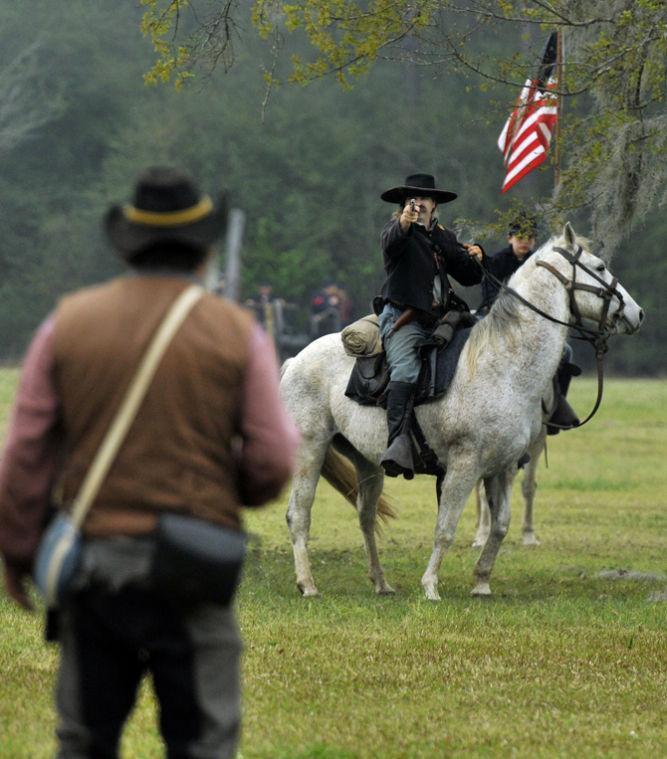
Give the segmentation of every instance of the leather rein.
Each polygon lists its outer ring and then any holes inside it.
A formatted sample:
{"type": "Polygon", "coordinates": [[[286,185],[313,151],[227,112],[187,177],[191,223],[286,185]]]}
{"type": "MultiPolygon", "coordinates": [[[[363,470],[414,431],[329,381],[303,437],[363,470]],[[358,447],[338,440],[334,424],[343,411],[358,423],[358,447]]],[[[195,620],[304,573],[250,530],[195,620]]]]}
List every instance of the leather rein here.
{"type": "MultiPolygon", "coordinates": [[[[615,325],[623,316],[625,304],[622,294],[617,290],[618,279],[614,276],[609,284],[582,263],[580,259],[583,249],[579,246],[574,254],[563,248],[554,246],[552,249],[564,257],[572,266],[572,276],[570,280],[551,264],[541,260],[536,261],[536,265],[545,268],[561,282],[567,291],[569,299],[569,308],[574,320],[569,322],[562,321],[550,315],[531,303],[513,289],[509,287],[486,270],[484,274],[494,283],[517,299],[531,310],[550,321],[567,327],[578,332],[574,337],[589,343],[595,349],[598,388],[596,402],[591,412],[578,426],[583,426],[595,415],[602,401],[604,380],[603,373],[603,359],[608,348],[607,343],[615,325]],[[603,300],[603,308],[595,330],[585,327],[575,296],[577,290],[591,292],[603,300]],[[581,269],[602,286],[590,285],[576,281],[577,268],[581,269]],[[610,324],[608,318],[611,301],[615,296],[619,301],[619,309],[613,316],[610,324]]],[[[565,428],[565,426],[550,422],[550,426],[565,428]]],[[[543,403],[543,412],[548,412],[543,403]]]]}

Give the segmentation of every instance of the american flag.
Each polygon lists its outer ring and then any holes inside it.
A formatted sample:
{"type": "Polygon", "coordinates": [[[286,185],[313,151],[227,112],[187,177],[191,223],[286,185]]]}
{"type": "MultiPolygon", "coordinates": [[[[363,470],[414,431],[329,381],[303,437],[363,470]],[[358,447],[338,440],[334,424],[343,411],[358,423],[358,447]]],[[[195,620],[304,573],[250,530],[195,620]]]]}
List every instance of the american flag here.
{"type": "Polygon", "coordinates": [[[549,37],[539,69],[535,78],[526,81],[517,102],[498,139],[498,146],[503,154],[506,173],[502,188],[503,193],[507,191],[531,171],[544,162],[558,117],[557,96],[553,91],[557,86],[557,55],[558,33],[554,32],[549,37]]]}

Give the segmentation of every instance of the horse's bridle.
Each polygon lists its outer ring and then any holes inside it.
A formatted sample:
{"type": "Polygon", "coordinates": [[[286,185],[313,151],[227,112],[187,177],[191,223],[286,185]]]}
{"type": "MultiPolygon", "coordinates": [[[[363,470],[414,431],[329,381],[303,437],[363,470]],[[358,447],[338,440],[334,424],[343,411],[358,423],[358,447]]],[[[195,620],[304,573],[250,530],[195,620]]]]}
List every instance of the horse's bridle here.
{"type": "MultiPolygon", "coordinates": [[[[570,280],[555,267],[547,262],[540,260],[536,261],[536,265],[545,268],[563,284],[569,296],[569,307],[575,321],[565,322],[548,314],[527,300],[512,288],[508,286],[485,270],[484,274],[503,290],[510,294],[531,310],[550,321],[573,329],[580,334],[574,336],[591,344],[595,350],[598,382],[598,393],[594,407],[589,414],[578,426],[582,426],[594,416],[600,405],[603,393],[603,357],[607,350],[607,342],[619,320],[624,318],[625,303],[622,295],[617,288],[618,280],[614,275],[610,284],[606,282],[581,262],[582,247],[578,245],[574,254],[566,249],[554,246],[552,249],[564,257],[572,266],[572,276],[570,280]],[[596,329],[585,328],[575,296],[577,290],[591,292],[603,300],[603,309],[596,329]],[[580,268],[600,284],[601,288],[576,281],[577,268],[580,268]],[[619,301],[619,308],[609,320],[610,303],[615,296],[619,301]]],[[[550,426],[566,428],[550,421],[550,426]]]]}
{"type": "Polygon", "coordinates": [[[593,344],[597,350],[601,346],[603,354],[606,350],[606,343],[616,324],[624,315],[625,303],[622,295],[617,288],[618,280],[614,275],[610,283],[605,281],[581,262],[582,247],[578,245],[577,250],[573,255],[566,249],[555,246],[551,249],[563,256],[572,266],[572,276],[570,280],[552,265],[544,261],[537,261],[535,265],[545,268],[563,284],[569,296],[569,309],[575,320],[565,325],[580,332],[582,337],[593,344]],[[591,292],[603,301],[603,308],[597,325],[597,329],[593,330],[585,327],[576,300],[575,294],[577,290],[591,292]],[[577,266],[599,283],[601,287],[587,284],[576,281],[577,266]],[[610,305],[614,297],[618,298],[619,308],[612,316],[608,325],[610,305]]]}

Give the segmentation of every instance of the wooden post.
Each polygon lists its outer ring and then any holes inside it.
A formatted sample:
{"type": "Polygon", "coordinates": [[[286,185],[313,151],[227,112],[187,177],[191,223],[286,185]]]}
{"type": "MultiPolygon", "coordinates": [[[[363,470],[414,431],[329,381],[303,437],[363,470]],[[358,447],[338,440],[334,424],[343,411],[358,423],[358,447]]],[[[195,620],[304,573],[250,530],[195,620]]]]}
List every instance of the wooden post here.
{"type": "Polygon", "coordinates": [[[225,295],[229,300],[238,301],[240,289],[241,256],[240,255],[245,222],[245,215],[243,211],[239,209],[230,209],[226,239],[225,295]]]}

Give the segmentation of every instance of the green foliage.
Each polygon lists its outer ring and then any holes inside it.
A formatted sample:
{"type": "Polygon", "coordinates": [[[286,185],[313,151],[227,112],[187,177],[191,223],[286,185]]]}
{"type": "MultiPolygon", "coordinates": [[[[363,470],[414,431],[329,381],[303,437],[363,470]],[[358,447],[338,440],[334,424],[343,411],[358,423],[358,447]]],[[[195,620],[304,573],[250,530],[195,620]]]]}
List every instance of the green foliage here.
{"type": "Polygon", "coordinates": [[[298,4],[278,4],[273,0],[256,0],[254,12],[258,18],[264,18],[268,15],[279,18],[276,9],[278,5],[284,15],[283,23],[287,31],[303,30],[316,54],[315,60],[306,63],[300,54],[292,58],[293,72],[289,80],[302,84],[331,72],[335,74],[341,84],[348,85],[351,79],[365,73],[376,60],[382,49],[429,25],[432,21],[435,5],[431,2],[421,2],[418,8],[397,6],[394,0],[372,0],[368,3],[359,3],[346,0],[323,0],[298,4]]]}
{"type": "MultiPolygon", "coordinates": [[[[318,599],[300,599],[294,583],[292,558],[284,518],[287,499],[249,515],[246,526],[261,539],[250,555],[239,596],[238,610],[244,642],[244,726],[239,759],[424,759],[442,756],[561,756],[630,757],[661,756],[667,738],[664,693],[667,686],[667,638],[665,592],[666,519],[664,505],[667,473],[661,457],[667,440],[665,383],[657,381],[611,381],[598,416],[587,426],[549,440],[549,468],[540,467],[535,523],[542,545],[531,549],[520,545],[521,498],[518,480],[514,490],[513,521],[492,577],[493,599],[471,599],[472,569],[479,551],[469,548],[475,530],[472,498],[459,525],[456,542],[443,561],[441,579],[442,603],[425,602],[419,582],[431,549],[435,510],[433,478],[386,483],[399,517],[386,528],[379,548],[389,581],[398,589],[395,597],[376,597],[370,584],[356,514],[327,484],[319,486],[313,511],[311,550],[314,574],[324,596],[318,599]],[[647,579],[610,579],[601,572],[617,569],[635,570],[647,579]]],[[[12,759],[37,759],[54,755],[52,694],[57,652],[41,640],[41,620],[11,606],[0,589],[0,665],[4,685],[0,699],[0,744],[12,759]]],[[[150,683],[146,683],[123,740],[123,756],[156,759],[165,753],[157,733],[157,711],[150,683]]],[[[574,380],[571,399],[579,410],[595,395],[595,382],[574,380]]],[[[16,378],[0,373],[0,418],[10,396],[3,389],[16,378]]]]}
{"type": "Polygon", "coordinates": [[[169,82],[173,77],[175,89],[180,89],[185,81],[193,77],[192,72],[186,69],[192,63],[189,49],[185,45],[174,46],[166,40],[171,35],[173,27],[178,25],[181,11],[188,5],[188,0],[169,0],[164,8],[158,0],[140,0],[141,5],[148,7],[142,18],[140,29],[143,35],[149,39],[157,55],[157,59],[152,67],[144,76],[144,81],[150,85],[169,82]]]}
{"type": "MultiPolygon", "coordinates": [[[[566,130],[562,139],[570,158],[559,189],[558,202],[564,205],[589,205],[592,211],[591,218],[595,231],[605,231],[609,252],[615,250],[647,213],[664,202],[665,162],[667,155],[665,96],[667,85],[667,17],[653,2],[631,3],[617,1],[608,9],[615,11],[613,21],[596,24],[568,33],[564,88],[569,92],[586,92],[592,97],[593,105],[566,115],[566,130]]],[[[596,3],[591,10],[607,11],[607,4],[596,3]]]]}
{"type": "MultiPolygon", "coordinates": [[[[151,53],[139,30],[144,12],[134,0],[116,4],[75,1],[64,6],[40,0],[33,3],[33,15],[42,31],[35,66],[45,106],[53,116],[4,153],[0,181],[0,263],[4,275],[0,289],[0,358],[19,358],[33,329],[66,291],[117,273],[122,268],[101,234],[101,218],[111,202],[125,202],[138,168],[163,162],[188,168],[209,192],[228,189],[232,206],[243,208],[248,216],[243,247],[243,298],[251,294],[260,280],[271,279],[275,293],[305,309],[311,294],[328,279],[335,279],[352,297],[356,315],[367,313],[383,279],[378,233],[394,208],[378,200],[380,192],[416,170],[433,172],[441,186],[459,193],[457,202],[439,208],[442,223],[453,228],[458,218],[468,218],[488,252],[504,245],[507,218],[524,206],[534,210],[552,190],[552,166],[533,174],[507,196],[498,194],[503,170],[495,142],[506,112],[507,95],[494,84],[484,93],[470,72],[452,72],[446,62],[427,67],[381,60],[346,92],[328,77],[301,87],[275,87],[267,94],[265,78],[270,71],[275,81],[286,81],[293,71],[287,59],[268,60],[265,43],[248,33],[230,71],[216,70],[176,94],[171,87],[145,87],[142,76],[151,66],[151,53]]],[[[620,342],[610,355],[615,371],[659,373],[667,366],[660,344],[666,334],[656,282],[663,282],[659,221],[651,218],[613,265],[648,312],[647,327],[633,340],[620,342]]],[[[35,26],[10,3],[0,3],[0,59],[10,63],[35,41],[35,26]]],[[[495,56],[512,48],[513,34],[500,35],[489,26],[475,31],[485,50],[495,56]]],[[[289,36],[290,50],[308,59],[309,42],[299,30],[289,36]]],[[[183,5],[178,27],[185,34],[196,29],[193,14],[183,5]]],[[[589,220],[582,214],[574,218],[578,232],[589,233],[589,220]]],[[[455,28],[466,28],[454,17],[455,28]]]]}
{"type": "MultiPolygon", "coordinates": [[[[662,5],[651,0],[579,3],[575,0],[504,2],[484,1],[472,3],[432,0],[415,5],[412,0],[372,0],[362,3],[351,0],[313,0],[288,4],[279,0],[254,0],[251,21],[263,39],[270,39],[275,56],[285,37],[297,36],[307,42],[305,52],[291,50],[289,81],[303,85],[331,74],[346,88],[384,57],[437,68],[444,63],[448,73],[466,70],[483,79],[483,91],[493,82],[517,88],[535,71],[541,38],[550,30],[559,29],[567,45],[559,89],[567,104],[568,124],[560,139],[563,169],[553,200],[542,202],[542,211],[555,221],[572,208],[590,209],[595,233],[606,232],[608,251],[612,252],[649,210],[665,202],[667,123],[664,107],[667,84],[667,22],[662,5]],[[505,33],[512,44],[498,48],[488,44],[490,29],[495,36],[505,33]]],[[[147,14],[157,58],[151,77],[157,69],[165,80],[184,69],[176,60],[182,51],[176,20],[187,3],[176,0],[141,0],[152,9],[147,14]]],[[[200,40],[218,39],[224,47],[231,43],[230,20],[233,16],[229,3],[210,3],[216,23],[213,34],[211,23],[188,28],[189,49],[201,48],[200,40]]],[[[272,69],[264,72],[269,89],[281,82],[272,69]]],[[[505,90],[507,101],[517,96],[505,90]]]]}

